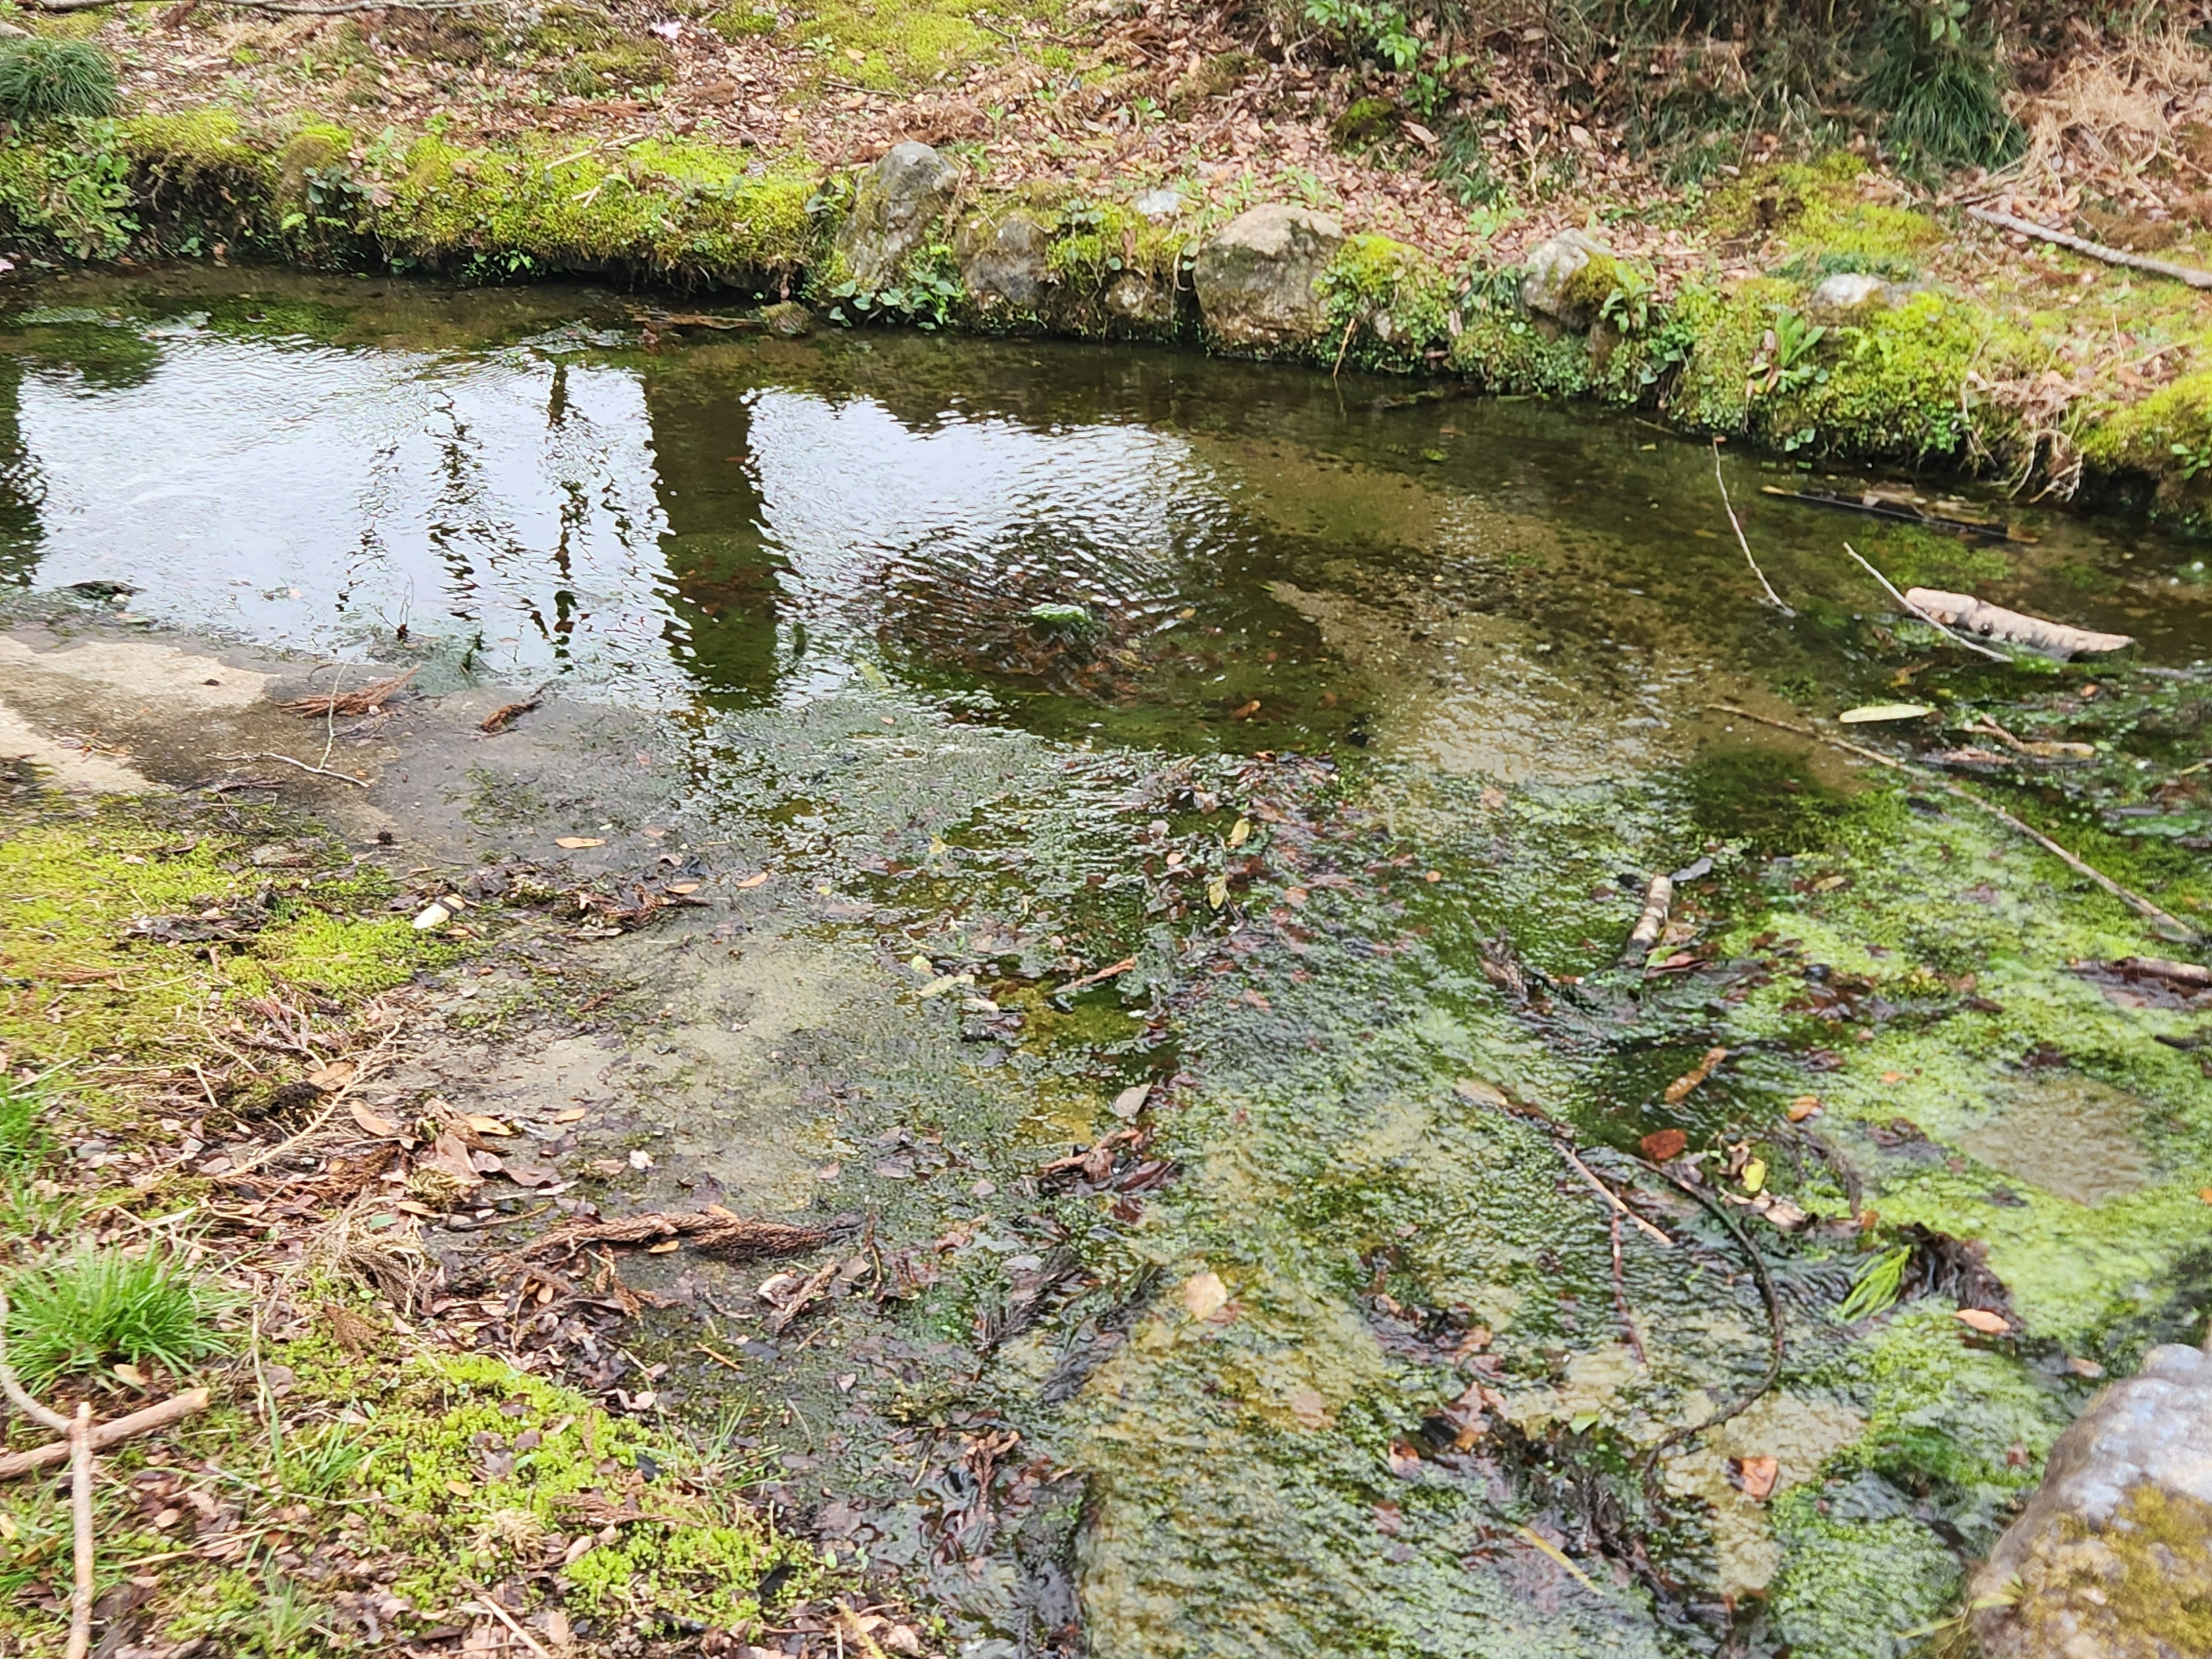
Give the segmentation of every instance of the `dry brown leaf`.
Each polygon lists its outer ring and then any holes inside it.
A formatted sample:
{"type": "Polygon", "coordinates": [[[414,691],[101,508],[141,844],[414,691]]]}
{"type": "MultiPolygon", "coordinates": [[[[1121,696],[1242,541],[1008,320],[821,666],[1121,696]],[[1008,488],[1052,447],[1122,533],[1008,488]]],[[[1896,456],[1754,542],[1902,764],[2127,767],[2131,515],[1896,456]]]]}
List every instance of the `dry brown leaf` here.
{"type": "Polygon", "coordinates": [[[1227,1289],[1220,1278],[1209,1269],[1194,1274],[1186,1280],[1182,1289],[1182,1299],[1188,1313],[1194,1320],[1204,1321],[1211,1318],[1225,1306],[1229,1299],[1227,1289]]]}
{"type": "Polygon", "coordinates": [[[513,1127],[495,1117],[477,1114],[468,1114],[465,1120],[471,1129],[478,1133],[502,1137],[511,1137],[516,1133],[513,1127]]]}
{"type": "Polygon", "coordinates": [[[564,849],[574,850],[600,847],[607,844],[607,838],[569,836],[555,837],[555,845],[564,849]]]}
{"type": "Polygon", "coordinates": [[[1954,1317],[1979,1333],[1993,1336],[2008,1334],[2013,1328],[2008,1321],[1996,1313],[1982,1309],[1968,1308],[1955,1310],[1954,1317]]]}
{"type": "Polygon", "coordinates": [[[1764,1501],[1772,1494],[1778,1479],[1778,1461],[1771,1456],[1749,1456],[1729,1460],[1729,1471],[1732,1481],[1747,1496],[1757,1501],[1764,1501]]]}
{"type": "Polygon", "coordinates": [[[349,1111],[356,1123],[367,1133],[380,1138],[397,1137],[401,1132],[399,1125],[380,1115],[359,1102],[349,1103],[349,1111]]]}
{"type": "Polygon", "coordinates": [[[1793,1123],[1802,1122],[1823,1110],[1818,1096],[1807,1095],[1792,1099],[1786,1109],[1787,1120],[1793,1123]]]}
{"type": "Polygon", "coordinates": [[[1638,1143],[1644,1156],[1655,1163],[1665,1163],[1680,1155],[1687,1147],[1687,1136],[1681,1129],[1669,1127],[1644,1135],[1638,1143]]]}
{"type": "Polygon", "coordinates": [[[1668,1085],[1663,1094],[1663,1098],[1668,1105],[1677,1104],[1707,1079],[1729,1052],[1723,1047],[1715,1047],[1708,1049],[1696,1066],[1668,1085]]]}
{"type": "Polygon", "coordinates": [[[739,890],[750,890],[757,888],[765,883],[769,878],[769,872],[761,872],[737,881],[732,885],[739,890]]]}

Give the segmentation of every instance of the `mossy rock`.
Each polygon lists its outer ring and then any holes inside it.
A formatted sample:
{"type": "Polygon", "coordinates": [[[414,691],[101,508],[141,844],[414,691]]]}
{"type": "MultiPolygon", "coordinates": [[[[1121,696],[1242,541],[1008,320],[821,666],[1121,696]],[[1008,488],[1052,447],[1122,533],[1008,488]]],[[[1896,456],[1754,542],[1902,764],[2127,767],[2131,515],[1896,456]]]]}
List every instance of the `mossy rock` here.
{"type": "Polygon", "coordinates": [[[1396,131],[1401,110],[1394,100],[1369,95],[1354,100],[1330,122],[1329,132],[1332,146],[1341,152],[1353,151],[1391,137],[1396,131]]]}
{"type": "Polygon", "coordinates": [[[1349,237],[1332,262],[1326,279],[1328,319],[1340,343],[1340,349],[1365,367],[1407,369],[1422,367],[1431,353],[1443,353],[1449,345],[1453,287],[1440,268],[1421,250],[1382,234],[1364,234],[1349,237]]]}
{"type": "Polygon", "coordinates": [[[295,206],[304,200],[310,174],[326,175],[348,160],[353,143],[353,135],[344,128],[325,123],[311,123],[296,132],[280,149],[276,162],[276,194],[280,204],[295,206]]]}

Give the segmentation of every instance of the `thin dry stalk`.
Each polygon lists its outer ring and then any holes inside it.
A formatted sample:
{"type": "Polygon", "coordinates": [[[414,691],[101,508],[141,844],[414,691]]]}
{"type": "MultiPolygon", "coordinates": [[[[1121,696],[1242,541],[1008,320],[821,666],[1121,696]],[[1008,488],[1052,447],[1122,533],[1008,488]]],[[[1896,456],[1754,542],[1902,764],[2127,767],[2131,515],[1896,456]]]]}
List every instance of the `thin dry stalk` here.
{"type": "Polygon", "coordinates": [[[1846,542],[1843,544],[1846,553],[1873,577],[1889,596],[1911,614],[1931,626],[1957,644],[1996,661],[2008,663],[2012,660],[2005,653],[1957,635],[1943,623],[1914,604],[1892,584],[1887,577],[1846,542]]]}
{"type": "Polygon", "coordinates": [[[0,1291],[0,1391],[21,1413],[44,1426],[67,1434],[72,1467],[72,1504],[74,1583],[66,1659],[87,1659],[89,1650],[94,1556],[91,1507],[93,1449],[88,1404],[81,1404],[74,1420],[38,1401],[22,1385],[6,1355],[6,1330],[10,1313],[4,1291],[0,1291]]]}
{"type": "Polygon", "coordinates": [[[1757,562],[1729,496],[1722,471],[1719,444],[1717,439],[1711,447],[1717,482],[1726,513],[1750,569],[1759,583],[1767,602],[1784,616],[1794,617],[1796,613],[1784,601],[1769,583],[1757,562]]]}
{"type": "Polygon", "coordinates": [[[798,1225],[740,1217],[726,1211],[647,1212],[612,1220],[574,1223],[559,1229],[514,1252],[509,1260],[518,1262],[554,1253],[572,1252],[589,1243],[636,1243],[681,1237],[702,1250],[717,1253],[792,1254],[817,1248],[833,1237],[833,1228],[798,1225]]]}

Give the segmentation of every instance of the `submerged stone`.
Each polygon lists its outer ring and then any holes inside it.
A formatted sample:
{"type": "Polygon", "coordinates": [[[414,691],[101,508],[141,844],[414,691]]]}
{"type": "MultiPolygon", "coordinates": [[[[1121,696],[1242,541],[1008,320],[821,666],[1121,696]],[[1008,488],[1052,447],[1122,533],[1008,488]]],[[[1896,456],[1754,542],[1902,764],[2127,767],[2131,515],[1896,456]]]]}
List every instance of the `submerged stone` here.
{"type": "Polygon", "coordinates": [[[811,333],[816,325],[813,314],[805,307],[794,301],[785,301],[767,307],[759,313],[770,331],[780,337],[789,339],[801,338],[811,333]]]}
{"type": "Polygon", "coordinates": [[[2043,1485],[2000,1541],[1972,1587],[1973,1624],[1988,1659],[2152,1659],[2212,1651],[2212,1356],[2185,1346],[2165,1345],[2150,1350],[2138,1375],[2104,1389],[2052,1448],[2043,1485]]]}
{"type": "Polygon", "coordinates": [[[1298,206],[1277,204],[1254,208],[1231,222],[1200,247],[1194,282],[1206,327],[1218,343],[1231,350],[1253,351],[1307,344],[1325,331],[1323,281],[1346,237],[1338,220],[1298,206]]]}
{"type": "Polygon", "coordinates": [[[848,276],[864,290],[872,290],[895,280],[907,258],[927,245],[937,222],[949,205],[960,178],[958,168],[929,145],[908,140],[895,146],[862,174],[850,211],[836,239],[848,276]]]}

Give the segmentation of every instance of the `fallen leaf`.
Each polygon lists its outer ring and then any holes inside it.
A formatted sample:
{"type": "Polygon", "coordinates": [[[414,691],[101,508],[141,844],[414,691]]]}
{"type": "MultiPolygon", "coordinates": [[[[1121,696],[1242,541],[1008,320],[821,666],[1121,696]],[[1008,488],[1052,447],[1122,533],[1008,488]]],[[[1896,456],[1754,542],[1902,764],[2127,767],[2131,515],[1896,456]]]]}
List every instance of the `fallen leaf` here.
{"type": "Polygon", "coordinates": [[[654,1165],[654,1161],[651,1154],[641,1149],[634,1149],[628,1154],[628,1164],[633,1170],[643,1171],[651,1170],[654,1165]]]}
{"type": "Polygon", "coordinates": [[[366,1133],[378,1138],[395,1137],[401,1133],[398,1124],[381,1116],[359,1102],[349,1103],[350,1114],[356,1124],[366,1133]]]}
{"type": "Polygon", "coordinates": [[[668,888],[668,891],[678,896],[686,896],[700,890],[701,883],[694,881],[671,884],[668,888]]]}
{"type": "Polygon", "coordinates": [[[1152,1085],[1147,1083],[1133,1085],[1120,1091],[1112,1102],[1111,1109],[1115,1115],[1124,1119],[1133,1118],[1142,1109],[1150,1096],[1152,1085]]]}
{"type": "Polygon", "coordinates": [[[468,1127],[477,1133],[501,1137],[511,1137],[516,1133],[512,1127],[495,1117],[471,1113],[465,1119],[468,1127]]]}
{"type": "Polygon", "coordinates": [[[1923,718],[1935,712],[1929,706],[1905,703],[1893,703],[1862,706],[1844,711],[1837,717],[1839,723],[1852,724],[1897,721],[1923,718]]]}
{"type": "Polygon", "coordinates": [[[1823,1107],[1817,1096],[1807,1095],[1792,1099],[1786,1109],[1787,1120],[1793,1123],[1802,1122],[1820,1112],[1823,1107]]]}
{"type": "Polygon", "coordinates": [[[574,850],[600,847],[607,844],[605,837],[570,836],[556,836],[554,844],[564,849],[574,850]]]}
{"type": "Polygon", "coordinates": [[[681,1248],[682,1240],[672,1238],[647,1246],[645,1253],[656,1255],[671,1253],[681,1248]]]}
{"type": "Polygon", "coordinates": [[[1469,1078],[1458,1080],[1454,1085],[1454,1091],[1462,1097],[1475,1103],[1503,1108],[1510,1104],[1507,1096],[1494,1085],[1483,1079],[1469,1078]]]}
{"type": "Polygon", "coordinates": [[[452,920],[453,912],[442,904],[433,902],[413,917],[412,927],[418,931],[433,931],[443,927],[452,920]]]}
{"type": "Polygon", "coordinates": [[[1232,712],[1230,718],[1240,721],[1248,719],[1257,713],[1261,708],[1261,702],[1258,699],[1254,699],[1232,712]]]}
{"type": "Polygon", "coordinates": [[[1880,1074],[1879,1081],[1885,1085],[1893,1085],[1905,1080],[1905,1073],[1889,1070],[1880,1074]]]}
{"type": "Polygon", "coordinates": [[[1985,1310],[1968,1308],[1955,1310],[1954,1317],[1979,1333],[1993,1336],[2008,1334],[2013,1328],[2008,1322],[1997,1314],[1985,1310]]]}
{"type": "Polygon", "coordinates": [[[1407,1440],[1395,1440],[1391,1443],[1385,1455],[1391,1473],[1401,1478],[1411,1478],[1419,1472],[1421,1462],[1419,1449],[1407,1440]]]}
{"type": "Polygon", "coordinates": [[[975,981],[974,973],[961,973],[939,976],[921,988],[917,994],[925,999],[936,997],[958,987],[972,987],[975,981]]]}
{"type": "Polygon", "coordinates": [[[552,1184],[560,1180],[558,1171],[551,1168],[520,1162],[510,1158],[503,1160],[503,1172],[509,1180],[520,1186],[533,1188],[552,1184]]]}
{"type": "Polygon", "coordinates": [[[1249,838],[1251,831],[1251,826],[1249,820],[1241,817],[1233,824],[1227,839],[1227,845],[1231,848],[1242,847],[1249,838]]]}
{"type": "Polygon", "coordinates": [[[1778,1479],[1778,1460],[1771,1456],[1749,1456],[1729,1460],[1729,1466],[1731,1482],[1752,1499],[1764,1501],[1772,1494],[1778,1479]]]}
{"type": "Polygon", "coordinates": [[[1487,787],[1481,791],[1479,799],[1480,805],[1486,810],[1495,811],[1505,806],[1507,798],[1503,791],[1494,787],[1487,787]]]}
{"type": "Polygon", "coordinates": [[[565,1124],[581,1121],[588,1115],[586,1109],[579,1107],[565,1109],[555,1115],[551,1121],[556,1124],[565,1124]]]}
{"type": "Polygon", "coordinates": [[[1201,1321],[1210,1319],[1227,1304],[1228,1292],[1223,1280],[1208,1269],[1194,1274],[1186,1280],[1182,1289],[1182,1298],[1188,1312],[1193,1319],[1201,1321]]]}
{"type": "Polygon", "coordinates": [[[1663,1100],[1669,1105],[1677,1104],[1707,1079],[1717,1066],[1726,1056],[1728,1051],[1724,1048],[1716,1047],[1708,1049],[1696,1066],[1668,1085],[1663,1093],[1663,1100]]]}
{"type": "Polygon", "coordinates": [[[1741,1181],[1745,1191],[1753,1194],[1760,1192],[1764,1186],[1767,1166],[1763,1159],[1753,1157],[1746,1162],[1741,1173],[1741,1181]]]}
{"type": "Polygon", "coordinates": [[[1224,878],[1216,877],[1208,882],[1206,896],[1210,906],[1217,909],[1224,906],[1228,897],[1228,884],[1224,878]]]}
{"type": "Polygon", "coordinates": [[[304,1080],[314,1087],[325,1092],[334,1092],[343,1087],[354,1079],[357,1068],[351,1061],[336,1061],[320,1067],[307,1075],[304,1080]]]}
{"type": "Polygon", "coordinates": [[[1644,1135],[1638,1143],[1644,1156],[1654,1163],[1665,1163],[1680,1155],[1687,1147],[1687,1136],[1682,1129],[1671,1127],[1644,1135]]]}
{"type": "Polygon", "coordinates": [[[114,1376],[128,1385],[143,1390],[148,1387],[149,1380],[145,1373],[131,1362],[116,1363],[112,1368],[114,1376]]]}
{"type": "Polygon", "coordinates": [[[1329,1419],[1325,1401],[1318,1392],[1309,1385],[1301,1384],[1291,1391],[1285,1402],[1293,1418],[1304,1427],[1320,1428],[1327,1426],[1329,1419]]]}
{"type": "Polygon", "coordinates": [[[757,888],[765,883],[769,878],[769,872],[762,872],[740,879],[732,884],[734,887],[739,890],[750,890],[757,888]]]}

